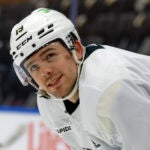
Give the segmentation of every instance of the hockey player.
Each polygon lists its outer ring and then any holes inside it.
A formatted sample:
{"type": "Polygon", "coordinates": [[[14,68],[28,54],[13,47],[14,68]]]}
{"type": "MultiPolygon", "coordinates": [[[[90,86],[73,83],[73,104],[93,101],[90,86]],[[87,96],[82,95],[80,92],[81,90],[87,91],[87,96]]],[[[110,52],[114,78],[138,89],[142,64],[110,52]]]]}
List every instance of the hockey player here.
{"type": "Polygon", "coordinates": [[[78,34],[72,22],[61,13],[54,10],[43,8],[39,8],[34,11],[28,16],[12,28],[10,43],[11,48],[10,52],[14,60],[13,64],[17,75],[23,85],[31,85],[38,90],[37,99],[38,107],[42,117],[49,128],[56,131],[66,140],[73,150],[149,150],[150,146],[149,138],[150,138],[150,81],[150,57],[142,55],[105,45],[92,44],[85,47],[81,42],[78,34]]]}

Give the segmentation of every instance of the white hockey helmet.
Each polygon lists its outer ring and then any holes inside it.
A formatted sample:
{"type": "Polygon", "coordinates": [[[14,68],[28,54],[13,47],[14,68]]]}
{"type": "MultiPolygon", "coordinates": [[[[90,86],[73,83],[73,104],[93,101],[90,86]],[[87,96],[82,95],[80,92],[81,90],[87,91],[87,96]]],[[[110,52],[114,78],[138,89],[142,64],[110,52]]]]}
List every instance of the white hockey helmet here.
{"type": "Polygon", "coordinates": [[[65,43],[69,50],[73,48],[70,32],[74,34],[78,40],[80,40],[77,32],[72,22],[65,16],[61,13],[54,10],[49,9],[45,8],[40,8],[35,10],[30,14],[30,15],[25,18],[19,23],[14,26],[11,33],[10,44],[10,49],[11,47],[10,54],[12,55],[14,62],[17,66],[20,66],[23,61],[33,53],[41,48],[50,42],[56,39],[60,39],[65,43]]]}

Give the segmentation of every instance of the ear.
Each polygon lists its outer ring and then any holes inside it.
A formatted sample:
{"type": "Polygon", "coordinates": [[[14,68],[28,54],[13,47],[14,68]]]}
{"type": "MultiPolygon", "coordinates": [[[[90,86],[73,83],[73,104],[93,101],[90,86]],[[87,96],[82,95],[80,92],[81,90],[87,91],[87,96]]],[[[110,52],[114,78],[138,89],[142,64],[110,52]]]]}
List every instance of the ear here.
{"type": "Polygon", "coordinates": [[[84,51],[84,48],[80,41],[76,40],[75,43],[75,49],[78,60],[82,60],[84,51]]]}

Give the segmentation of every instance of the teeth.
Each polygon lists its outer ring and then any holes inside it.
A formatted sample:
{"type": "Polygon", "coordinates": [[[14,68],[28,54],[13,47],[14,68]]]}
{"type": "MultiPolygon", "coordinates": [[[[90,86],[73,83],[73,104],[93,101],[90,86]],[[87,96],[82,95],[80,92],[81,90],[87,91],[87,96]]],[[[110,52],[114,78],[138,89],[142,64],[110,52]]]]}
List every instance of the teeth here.
{"type": "Polygon", "coordinates": [[[47,81],[47,86],[53,86],[61,77],[62,76],[57,76],[56,78],[51,81],[49,81],[51,80],[47,81]]]}
{"type": "Polygon", "coordinates": [[[51,81],[48,85],[49,86],[51,86],[56,83],[59,78],[54,79],[56,80],[51,81]]]}
{"type": "Polygon", "coordinates": [[[57,80],[58,79],[54,80],[54,81],[49,84],[52,85],[57,81],[57,80]]]}

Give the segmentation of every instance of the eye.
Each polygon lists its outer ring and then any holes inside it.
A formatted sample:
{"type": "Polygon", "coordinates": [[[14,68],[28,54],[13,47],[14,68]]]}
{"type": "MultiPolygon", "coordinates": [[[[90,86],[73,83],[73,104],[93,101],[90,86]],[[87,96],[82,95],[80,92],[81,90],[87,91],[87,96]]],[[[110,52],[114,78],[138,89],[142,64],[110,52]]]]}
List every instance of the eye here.
{"type": "Polygon", "coordinates": [[[37,70],[39,67],[37,64],[34,64],[30,66],[29,71],[29,72],[33,72],[37,70]]]}
{"type": "Polygon", "coordinates": [[[47,54],[45,60],[49,62],[54,60],[56,58],[56,54],[52,53],[48,53],[50,54],[47,54]]]}

